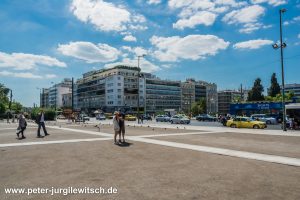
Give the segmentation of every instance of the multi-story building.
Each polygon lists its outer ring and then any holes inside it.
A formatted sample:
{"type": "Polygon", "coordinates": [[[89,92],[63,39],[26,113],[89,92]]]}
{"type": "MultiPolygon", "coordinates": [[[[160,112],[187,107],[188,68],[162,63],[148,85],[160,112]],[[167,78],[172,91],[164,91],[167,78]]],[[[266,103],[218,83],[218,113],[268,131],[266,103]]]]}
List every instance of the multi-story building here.
{"type": "Polygon", "coordinates": [[[72,106],[72,93],[64,93],[66,94],[62,94],[62,107],[65,108],[71,108],[72,106]]]}
{"type": "Polygon", "coordinates": [[[72,92],[72,83],[71,79],[67,79],[67,78],[60,83],[54,84],[52,87],[48,88],[43,88],[42,91],[40,100],[41,104],[41,107],[47,107],[58,108],[63,107],[63,95],[66,94],[71,94],[72,92]]]}
{"type": "Polygon", "coordinates": [[[299,84],[293,83],[295,84],[285,84],[285,92],[293,92],[295,97],[296,97],[299,102],[300,98],[300,84],[299,84]]]}
{"type": "Polygon", "coordinates": [[[230,104],[234,102],[236,102],[234,101],[240,97],[241,97],[241,92],[236,90],[223,90],[218,92],[218,113],[224,115],[229,113],[230,111],[230,104]]]}
{"type": "MultiPolygon", "coordinates": [[[[201,81],[196,81],[193,79],[187,79],[186,81],[181,83],[182,95],[181,101],[181,105],[182,111],[190,113],[191,111],[191,107],[194,102],[197,102],[204,98],[205,102],[207,98],[207,94],[206,85],[201,81]]],[[[207,110],[204,112],[208,112],[208,108],[207,110]]]]}
{"type": "Polygon", "coordinates": [[[162,80],[157,78],[145,78],[145,85],[144,83],[145,89],[145,94],[146,102],[145,100],[146,105],[145,105],[147,114],[148,113],[155,113],[159,111],[164,111],[168,109],[173,109],[177,111],[181,110],[181,82],[179,81],[162,80]]]}
{"type": "MultiPolygon", "coordinates": [[[[207,96],[211,96],[212,92],[208,94],[206,89],[207,85],[214,85],[216,90],[216,85],[190,79],[183,83],[179,81],[163,80],[156,77],[150,73],[141,72],[139,68],[123,65],[119,65],[112,68],[97,70],[85,73],[82,78],[78,79],[74,87],[74,103],[76,110],[80,109],[89,112],[93,110],[100,109],[106,112],[111,112],[115,110],[122,110],[136,112],[138,105],[138,96],[139,98],[139,109],[148,113],[152,113],[169,109],[173,109],[177,111],[182,110],[188,112],[193,102],[198,101],[202,98],[207,99],[207,96]]],[[[214,108],[218,106],[209,106],[210,111],[214,108]]]]}
{"type": "Polygon", "coordinates": [[[49,89],[47,88],[42,88],[42,90],[40,94],[40,107],[45,108],[49,107],[49,89]]]}
{"type": "Polygon", "coordinates": [[[76,93],[77,103],[77,107],[88,111],[97,109],[101,109],[107,112],[125,108],[137,111],[138,96],[139,96],[140,100],[139,102],[141,109],[143,109],[145,92],[144,88],[145,78],[142,76],[138,79],[138,76],[139,74],[142,75],[139,68],[122,65],[119,65],[115,67],[108,69],[104,69],[93,71],[83,74],[83,78],[79,79],[76,84],[77,89],[76,93]],[[140,95],[138,95],[138,84],[138,80],[139,80],[140,95]]]}

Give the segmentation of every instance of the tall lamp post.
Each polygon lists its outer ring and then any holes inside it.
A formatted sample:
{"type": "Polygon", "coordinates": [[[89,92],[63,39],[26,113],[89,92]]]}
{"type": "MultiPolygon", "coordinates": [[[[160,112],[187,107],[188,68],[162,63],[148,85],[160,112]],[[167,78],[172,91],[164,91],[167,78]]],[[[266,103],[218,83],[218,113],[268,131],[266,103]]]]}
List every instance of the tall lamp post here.
{"type": "Polygon", "coordinates": [[[138,85],[138,93],[137,106],[137,110],[138,124],[140,123],[139,108],[140,100],[139,102],[140,96],[139,92],[140,93],[139,87],[140,83],[139,84],[140,74],[140,69],[141,71],[140,66],[140,58],[142,58],[146,56],[145,54],[141,54],[143,55],[139,55],[138,58],[138,83],[137,81],[138,85]]]}
{"type": "Polygon", "coordinates": [[[281,62],[281,66],[282,84],[282,105],[283,121],[282,120],[283,126],[283,131],[287,131],[286,126],[286,119],[285,102],[285,89],[284,72],[283,54],[283,50],[287,45],[283,42],[282,33],[282,14],[286,12],[286,9],[283,8],[279,10],[280,20],[280,43],[279,45],[276,43],[271,46],[275,49],[276,49],[280,48],[281,62]]]}

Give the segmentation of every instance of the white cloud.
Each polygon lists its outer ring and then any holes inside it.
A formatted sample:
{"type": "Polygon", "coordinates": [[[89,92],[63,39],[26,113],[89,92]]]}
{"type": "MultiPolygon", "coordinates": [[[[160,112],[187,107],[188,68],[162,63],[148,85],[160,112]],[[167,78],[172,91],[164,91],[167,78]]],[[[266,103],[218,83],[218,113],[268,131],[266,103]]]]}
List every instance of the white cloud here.
{"type": "Polygon", "coordinates": [[[59,44],[57,50],[63,54],[64,55],[74,57],[85,61],[88,63],[104,62],[108,62],[115,61],[118,57],[120,53],[117,49],[106,44],[94,44],[90,42],[78,41],[76,42],[71,42],[68,44],[59,44]]]}
{"type": "Polygon", "coordinates": [[[252,0],[250,1],[254,4],[267,3],[270,5],[275,6],[277,6],[282,5],[287,3],[287,1],[285,0],[252,0]]]}
{"type": "Polygon", "coordinates": [[[134,48],[127,46],[122,46],[121,48],[126,51],[135,54],[133,55],[134,57],[139,56],[144,54],[145,55],[149,54],[149,51],[145,49],[142,47],[134,47],[134,48]]]}
{"type": "Polygon", "coordinates": [[[224,40],[213,35],[189,35],[182,38],[178,36],[168,37],[163,37],[153,36],[150,40],[152,44],[157,48],[153,53],[156,58],[161,61],[167,62],[168,61],[172,62],[177,61],[181,59],[187,59],[194,60],[203,59],[211,55],[216,55],[219,50],[223,50],[227,48],[230,42],[225,42],[224,40]]]}
{"type": "Polygon", "coordinates": [[[288,21],[286,21],[282,24],[284,25],[288,25],[293,24],[299,22],[300,22],[300,16],[296,16],[298,17],[294,17],[292,20],[288,21]]]}
{"type": "Polygon", "coordinates": [[[13,77],[18,78],[35,79],[45,79],[43,78],[49,79],[57,77],[56,75],[52,74],[47,74],[44,76],[39,75],[35,75],[31,73],[27,72],[17,72],[19,73],[14,72],[4,71],[0,71],[0,76],[13,77]]]}
{"type": "Polygon", "coordinates": [[[228,24],[242,24],[242,28],[239,31],[242,33],[250,33],[261,28],[266,28],[270,26],[265,26],[262,24],[258,22],[258,19],[265,14],[265,10],[266,9],[261,6],[257,5],[251,5],[253,6],[249,6],[236,10],[234,10],[226,14],[222,19],[222,21],[228,24]]]}
{"type": "Polygon", "coordinates": [[[178,14],[179,20],[173,24],[173,28],[182,29],[187,28],[185,27],[193,28],[198,25],[202,25],[209,26],[213,24],[220,13],[224,13],[231,8],[235,8],[248,5],[249,4],[245,1],[236,2],[235,0],[168,0],[168,6],[172,9],[181,9],[180,13],[178,14]]]}
{"type": "Polygon", "coordinates": [[[273,41],[269,40],[258,39],[256,40],[251,40],[237,43],[233,45],[233,48],[236,49],[258,49],[266,45],[270,45],[273,44],[273,41]]]}
{"type": "Polygon", "coordinates": [[[245,24],[241,27],[243,28],[240,28],[239,32],[242,33],[246,33],[248,34],[253,32],[254,31],[261,29],[267,29],[272,27],[272,25],[264,25],[260,23],[248,23],[246,24],[245,24]]]}
{"type": "Polygon", "coordinates": [[[128,29],[130,25],[134,25],[134,24],[138,25],[146,21],[145,17],[139,14],[133,14],[124,7],[120,6],[116,6],[115,4],[103,1],[104,0],[73,0],[71,4],[71,10],[76,17],[81,21],[86,23],[90,23],[95,26],[97,30],[104,31],[122,31],[128,29]]]}
{"type": "Polygon", "coordinates": [[[202,25],[208,26],[212,25],[215,21],[217,15],[211,12],[203,11],[199,11],[201,12],[198,12],[194,15],[189,18],[183,19],[178,20],[177,22],[173,24],[173,28],[182,29],[187,28],[185,27],[193,28],[197,25],[204,24],[202,25]]]}
{"type": "Polygon", "coordinates": [[[147,3],[150,4],[160,4],[161,2],[161,0],[148,0],[147,3]]]}
{"type": "Polygon", "coordinates": [[[67,65],[63,62],[60,61],[55,58],[47,56],[41,55],[30,54],[20,53],[15,53],[9,54],[2,52],[0,52],[0,68],[11,68],[15,70],[28,70],[33,69],[39,66],[49,66],[66,67],[67,65]]]}
{"type": "MultiPolygon", "coordinates": [[[[160,70],[160,68],[156,65],[147,60],[148,59],[142,58],[144,59],[140,59],[140,68],[141,68],[143,72],[147,72],[151,73],[160,70]]],[[[117,65],[127,65],[135,67],[137,66],[137,60],[132,60],[128,58],[124,58],[121,62],[110,63],[103,66],[106,68],[111,68],[117,65]]]]}
{"type": "Polygon", "coordinates": [[[224,16],[222,20],[223,21],[229,24],[240,24],[253,23],[257,22],[259,17],[265,14],[265,10],[262,6],[256,5],[251,5],[253,6],[248,6],[241,9],[232,11],[224,16]]]}
{"type": "Polygon", "coordinates": [[[136,42],[137,41],[136,37],[135,37],[131,35],[127,35],[122,39],[125,41],[129,41],[136,42]]]}

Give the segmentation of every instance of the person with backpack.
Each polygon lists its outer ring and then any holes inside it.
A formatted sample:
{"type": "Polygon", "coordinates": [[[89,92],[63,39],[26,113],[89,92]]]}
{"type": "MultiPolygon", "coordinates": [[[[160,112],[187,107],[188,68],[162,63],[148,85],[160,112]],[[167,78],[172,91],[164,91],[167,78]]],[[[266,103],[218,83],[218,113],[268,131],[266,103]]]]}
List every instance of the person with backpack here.
{"type": "Polygon", "coordinates": [[[40,135],[40,130],[42,126],[45,136],[51,135],[48,133],[47,132],[45,125],[45,119],[44,112],[42,109],[36,119],[36,123],[38,124],[37,136],[38,138],[42,138],[45,137],[40,135]]]}
{"type": "Polygon", "coordinates": [[[27,123],[24,115],[23,114],[22,112],[19,117],[19,121],[18,119],[19,125],[17,129],[17,134],[16,132],[18,139],[25,139],[27,138],[24,136],[24,132],[27,126],[27,123]],[[19,137],[20,133],[22,137],[20,138],[19,137]]]}

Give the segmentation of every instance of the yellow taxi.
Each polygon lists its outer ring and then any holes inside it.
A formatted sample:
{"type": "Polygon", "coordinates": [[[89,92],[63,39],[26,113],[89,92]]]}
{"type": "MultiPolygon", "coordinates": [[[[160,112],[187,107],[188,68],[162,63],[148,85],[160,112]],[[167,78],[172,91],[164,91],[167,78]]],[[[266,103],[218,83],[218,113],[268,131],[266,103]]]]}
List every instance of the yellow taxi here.
{"type": "Polygon", "coordinates": [[[125,120],[130,121],[136,121],[137,118],[135,116],[131,115],[125,115],[125,120]]]}
{"type": "Polygon", "coordinates": [[[228,120],[226,124],[227,127],[236,128],[250,128],[259,129],[263,129],[267,127],[266,123],[261,121],[257,121],[253,120],[248,117],[235,117],[235,118],[228,120]]]}

